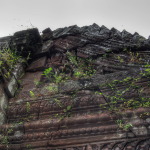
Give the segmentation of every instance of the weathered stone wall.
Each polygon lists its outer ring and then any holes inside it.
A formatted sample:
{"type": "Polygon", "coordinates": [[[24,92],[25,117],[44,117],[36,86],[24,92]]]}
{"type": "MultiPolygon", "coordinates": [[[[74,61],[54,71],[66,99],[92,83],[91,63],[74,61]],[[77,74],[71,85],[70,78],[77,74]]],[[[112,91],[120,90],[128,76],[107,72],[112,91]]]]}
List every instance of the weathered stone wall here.
{"type": "Polygon", "coordinates": [[[150,45],[150,39],[146,39],[137,33],[132,35],[125,30],[121,32],[112,27],[111,31],[104,26],[100,27],[94,23],[93,25],[84,27],[72,26],[58,29],[52,32],[50,28],[45,29],[40,37],[38,29],[31,29],[15,33],[14,36],[0,39],[0,48],[9,47],[16,50],[17,54],[21,56],[20,62],[15,65],[12,71],[9,79],[5,78],[4,73],[1,74],[0,91],[0,135],[1,140],[0,149],[21,150],[33,149],[37,150],[60,149],[72,150],[77,149],[123,150],[128,149],[145,150],[149,150],[150,140],[150,111],[149,107],[150,97],[150,80],[149,75],[150,45]],[[54,73],[57,77],[62,74],[63,81],[56,82],[56,78],[52,77],[48,80],[46,76],[42,75],[44,70],[51,67],[54,73]],[[82,72],[82,74],[89,73],[90,75],[79,77],[75,76],[76,70],[82,72]],[[74,64],[68,57],[68,53],[74,57],[74,64]],[[29,57],[31,58],[26,63],[22,59],[29,57]],[[92,67],[95,73],[89,72],[92,67]],[[82,70],[79,70],[84,63],[82,70]]]}
{"type": "MultiPolygon", "coordinates": [[[[20,78],[24,73],[26,64],[24,64],[29,62],[25,62],[24,59],[29,56],[29,57],[33,57],[33,53],[39,52],[38,51],[39,47],[41,47],[41,39],[39,33],[37,29],[28,29],[30,30],[20,31],[22,32],[17,32],[12,36],[1,38],[0,39],[0,55],[1,57],[1,53],[5,53],[5,49],[9,49],[14,50],[16,51],[18,56],[21,56],[20,60],[11,68],[11,72],[9,71],[10,69],[10,67],[6,64],[1,65],[1,69],[0,78],[1,76],[0,83],[0,124],[1,124],[5,123],[6,117],[6,113],[5,111],[7,107],[8,103],[8,98],[10,98],[14,97],[19,87],[20,82],[20,78]],[[7,73],[11,74],[9,75],[11,76],[6,78],[7,73]]],[[[0,59],[2,62],[3,60],[0,59]]]]}

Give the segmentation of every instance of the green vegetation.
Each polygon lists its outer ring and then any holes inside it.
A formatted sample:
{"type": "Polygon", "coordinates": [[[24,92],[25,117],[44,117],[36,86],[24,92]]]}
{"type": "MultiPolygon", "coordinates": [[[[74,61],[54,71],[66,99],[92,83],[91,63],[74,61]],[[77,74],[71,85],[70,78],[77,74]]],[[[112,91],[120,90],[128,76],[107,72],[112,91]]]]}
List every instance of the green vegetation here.
{"type": "Polygon", "coordinates": [[[54,101],[56,105],[60,107],[61,111],[60,112],[55,114],[54,117],[61,119],[61,120],[65,118],[66,117],[70,117],[71,115],[72,106],[71,105],[65,106],[62,101],[56,98],[51,99],[54,101]]]}
{"type": "Polygon", "coordinates": [[[21,56],[18,56],[16,52],[16,51],[8,49],[3,49],[5,50],[0,50],[0,54],[1,58],[0,62],[0,66],[3,66],[5,62],[10,68],[14,67],[15,64],[18,63],[21,58],[21,56]]]}
{"type": "Polygon", "coordinates": [[[0,129],[0,134],[1,132],[0,137],[0,144],[7,146],[6,147],[7,150],[9,147],[9,136],[13,131],[13,127],[9,128],[7,128],[3,130],[0,129]]]}
{"type": "Polygon", "coordinates": [[[42,75],[43,75],[50,81],[58,84],[58,83],[62,82],[63,78],[64,80],[63,74],[59,74],[56,72],[54,72],[52,67],[45,69],[42,75]]]}
{"type": "Polygon", "coordinates": [[[51,77],[54,75],[53,70],[51,67],[46,69],[45,69],[42,75],[46,76],[47,79],[51,80],[51,77]]]}
{"type": "Polygon", "coordinates": [[[49,85],[44,88],[46,89],[51,93],[57,93],[58,91],[58,86],[56,84],[52,83],[49,84],[49,85]]]}
{"type": "Polygon", "coordinates": [[[93,61],[92,59],[85,59],[87,60],[79,58],[78,59],[72,54],[68,52],[67,55],[68,58],[70,62],[69,61],[70,65],[74,66],[72,67],[73,69],[73,76],[77,78],[83,78],[81,77],[87,78],[93,75],[96,71],[94,68],[93,61]]]}
{"type": "Polygon", "coordinates": [[[36,87],[37,87],[43,83],[41,82],[36,79],[34,79],[34,83],[36,87]]]}
{"type": "Polygon", "coordinates": [[[1,144],[8,145],[9,144],[8,137],[9,136],[3,136],[1,140],[1,144]]]}
{"type": "Polygon", "coordinates": [[[142,95],[141,95],[143,90],[141,86],[140,86],[136,83],[138,80],[139,82],[142,77],[141,75],[141,78],[136,79],[136,78],[127,77],[122,80],[123,81],[115,80],[110,83],[110,82],[100,86],[101,87],[105,87],[105,86],[109,88],[113,91],[112,94],[107,94],[100,92],[96,92],[94,93],[102,95],[107,99],[108,103],[106,104],[100,105],[101,108],[106,107],[107,104],[110,108],[107,108],[111,110],[111,111],[115,110],[113,111],[119,110],[117,111],[124,109],[133,109],[141,107],[150,107],[150,99],[149,97],[145,97],[142,95]],[[136,89],[137,90],[139,94],[139,98],[134,98],[128,99],[124,98],[134,89],[136,89]],[[126,88],[124,89],[120,89],[117,85],[117,84],[121,84],[122,85],[126,84],[126,88]]]}
{"type": "Polygon", "coordinates": [[[27,113],[29,113],[31,108],[30,102],[26,102],[26,109],[27,113]]]}
{"type": "Polygon", "coordinates": [[[10,78],[12,73],[11,73],[14,68],[15,65],[20,61],[21,57],[17,55],[16,51],[15,51],[8,49],[3,49],[5,50],[0,50],[0,74],[5,78],[3,79],[8,79],[10,78]]]}
{"type": "MultiPolygon", "coordinates": [[[[122,114],[123,110],[134,109],[140,108],[141,107],[145,107],[149,108],[150,106],[150,97],[146,95],[145,96],[144,89],[145,87],[148,88],[150,87],[148,82],[143,86],[137,83],[144,79],[150,79],[150,69],[147,67],[150,67],[150,65],[144,65],[145,69],[142,70],[136,78],[129,76],[121,80],[114,80],[111,82],[106,83],[102,85],[100,85],[100,88],[106,87],[111,89],[112,92],[108,94],[106,91],[106,94],[100,91],[94,92],[97,94],[104,96],[107,102],[106,104],[102,104],[99,106],[103,109],[106,109],[110,111],[114,114],[118,115],[122,114]],[[138,95],[137,97],[133,97],[133,95],[130,99],[130,94],[134,94],[132,92],[137,91],[138,95]],[[128,99],[125,97],[129,97],[128,99]],[[124,88],[119,88],[122,87],[124,88]]],[[[122,120],[117,120],[116,122],[119,127],[120,128],[127,131],[128,130],[133,127],[132,124],[128,123],[124,123],[124,121],[122,120]]],[[[150,113],[148,112],[145,113],[140,115],[140,117],[146,116],[150,116],[150,113]]]]}
{"type": "Polygon", "coordinates": [[[70,63],[77,67],[78,67],[78,64],[77,57],[72,54],[69,52],[66,53],[68,59],[70,63]]]}
{"type": "Polygon", "coordinates": [[[134,126],[130,123],[124,123],[124,121],[119,119],[117,120],[116,121],[116,122],[119,128],[124,130],[127,131],[134,126]]]}
{"type": "Polygon", "coordinates": [[[32,147],[31,149],[32,145],[31,144],[27,144],[26,146],[27,150],[32,150],[32,147]]]}
{"type": "Polygon", "coordinates": [[[61,108],[63,107],[63,106],[61,102],[61,101],[56,98],[53,99],[56,104],[61,108]]]}
{"type": "Polygon", "coordinates": [[[70,117],[71,115],[71,111],[72,107],[73,106],[69,105],[63,110],[64,113],[62,117],[62,119],[66,117],[70,117]]]}
{"type": "MultiPolygon", "coordinates": [[[[100,91],[100,90],[95,92],[95,94],[98,94],[102,96],[106,99],[107,103],[106,104],[102,104],[99,106],[103,109],[106,109],[112,112],[117,115],[118,114],[122,112],[123,110],[134,109],[141,107],[150,107],[150,97],[146,97],[143,93],[144,90],[143,87],[136,83],[142,79],[145,78],[150,78],[150,65],[148,64],[143,67],[144,69],[140,71],[140,76],[139,76],[135,78],[128,76],[121,80],[114,80],[111,82],[106,83],[102,85],[100,85],[99,89],[106,87],[110,89],[111,93],[105,93],[100,91]],[[133,95],[131,98],[127,99],[128,96],[132,90],[136,90],[138,93],[138,98],[134,98],[133,95]],[[122,86],[123,88],[118,88],[122,86]]],[[[91,77],[96,71],[92,62],[90,59],[86,60],[79,58],[78,59],[72,54],[68,52],[67,54],[68,62],[63,67],[62,72],[56,71],[51,67],[44,70],[43,74],[42,75],[46,77],[46,79],[50,81],[50,84],[46,87],[45,88],[51,93],[58,93],[58,84],[62,82],[64,82],[68,79],[72,79],[87,78],[91,77]],[[68,75],[65,71],[65,70],[67,66],[71,66],[71,72],[73,73],[68,75]]],[[[17,53],[11,51],[8,49],[5,54],[1,53],[0,52],[1,58],[0,63],[0,67],[1,67],[0,71],[3,76],[8,79],[11,75],[11,71],[13,70],[15,64],[16,64],[20,61],[21,57],[16,54],[17,53]],[[5,70],[8,65],[9,70],[5,70]]],[[[64,119],[65,117],[69,117],[71,116],[71,112],[73,108],[74,107],[69,104],[68,106],[62,104],[61,100],[54,98],[53,101],[54,101],[56,105],[58,105],[60,109],[60,113],[56,113],[55,117],[59,117],[60,119],[64,119]]],[[[130,123],[125,122],[123,119],[117,119],[116,122],[119,128],[124,130],[127,131],[134,126],[130,123]]],[[[7,145],[9,144],[8,134],[9,134],[14,130],[9,130],[6,135],[4,134],[2,138],[1,143],[7,145]]],[[[129,61],[139,61],[140,59],[138,53],[134,54],[132,53],[128,53],[131,57],[129,61]]],[[[26,112],[29,114],[31,110],[31,106],[30,102],[26,102],[26,112]]],[[[36,96],[34,92],[29,90],[29,94],[31,98],[36,98],[36,96]]],[[[124,62],[123,57],[122,59],[119,55],[117,58],[122,64],[124,62]]],[[[150,114],[149,112],[145,112],[144,114],[141,114],[141,118],[143,116],[149,116],[150,114]]],[[[35,80],[34,82],[37,87],[41,83],[35,80]]],[[[150,82],[147,82],[147,87],[150,87],[150,82]]],[[[24,119],[26,120],[24,121],[29,121],[29,117],[24,119]]],[[[72,94],[72,98],[74,98],[76,94],[72,94]]],[[[30,145],[27,145],[27,148],[30,149],[30,145]]],[[[22,122],[19,123],[22,124],[22,122]]]]}
{"type": "Polygon", "coordinates": [[[16,64],[20,63],[24,63],[27,64],[27,62],[30,58],[29,55],[30,57],[30,53],[26,58],[22,58],[22,57],[18,55],[16,50],[8,49],[2,49],[4,50],[0,50],[0,74],[3,78],[3,79],[7,81],[8,80],[12,77],[12,73],[14,69],[16,64]]]}
{"type": "Polygon", "coordinates": [[[143,71],[145,72],[141,71],[141,75],[147,77],[145,76],[149,76],[150,78],[150,64],[148,64],[146,65],[145,66],[146,69],[143,71]]]}
{"type": "Polygon", "coordinates": [[[69,62],[65,64],[64,65],[63,69],[61,73],[58,71],[54,71],[54,69],[52,67],[45,69],[42,75],[44,75],[49,81],[57,84],[65,81],[68,79],[73,78],[84,78],[82,77],[86,78],[91,76],[97,71],[94,68],[93,63],[92,65],[92,61],[91,59],[85,60],[80,58],[79,57],[77,61],[77,59],[74,55],[69,52],[67,52],[67,57],[69,62]],[[67,67],[70,66],[72,67],[70,68],[69,69],[71,73],[70,75],[69,75],[64,71],[68,69],[67,67]]]}
{"type": "Polygon", "coordinates": [[[117,58],[121,64],[122,63],[125,61],[119,56],[117,56],[117,58]]]}
{"type": "MultiPolygon", "coordinates": [[[[121,80],[114,80],[111,82],[106,83],[102,85],[100,85],[100,89],[104,87],[110,88],[112,92],[110,94],[106,94],[100,91],[94,92],[97,94],[103,95],[107,102],[106,104],[102,104],[99,106],[103,109],[106,109],[114,113],[119,113],[123,110],[131,109],[135,109],[141,107],[150,107],[150,98],[148,97],[143,96],[142,91],[143,93],[143,87],[140,86],[136,83],[138,82],[142,79],[146,77],[147,78],[149,78],[150,72],[150,65],[148,64],[142,68],[146,67],[141,72],[136,78],[131,77],[133,76],[128,76],[121,80]],[[132,90],[136,90],[138,93],[139,97],[137,98],[132,97],[127,99],[126,96],[130,94],[132,90]],[[126,88],[118,88],[122,86],[126,88]]],[[[72,79],[84,78],[88,78],[91,76],[95,73],[95,71],[92,60],[88,59],[89,60],[86,60],[79,58],[68,52],[67,55],[69,62],[65,64],[64,69],[66,65],[67,66],[71,66],[72,70],[72,76],[69,77],[72,79]]],[[[58,83],[63,82],[66,80],[65,76],[66,76],[65,72],[57,73],[59,72],[54,72],[53,68],[48,68],[48,69],[44,71],[43,75],[44,75],[50,80],[57,85],[58,83]]],[[[135,61],[139,62],[142,60],[141,59],[138,53],[133,53],[128,52],[129,56],[130,56],[129,60],[130,62],[135,61]]],[[[48,90],[52,92],[57,92],[57,89],[51,85],[47,87],[48,90]]],[[[124,62],[123,57],[122,59],[120,55],[116,58],[122,63],[124,62]]],[[[126,129],[132,126],[128,124],[127,124],[123,126],[126,129]]],[[[68,108],[64,109],[64,112],[68,112],[68,109],[72,107],[70,105],[68,108]]],[[[59,105],[60,107],[60,102],[59,105]]]]}
{"type": "Polygon", "coordinates": [[[31,97],[31,98],[35,98],[35,95],[33,91],[29,91],[29,93],[31,97]]]}

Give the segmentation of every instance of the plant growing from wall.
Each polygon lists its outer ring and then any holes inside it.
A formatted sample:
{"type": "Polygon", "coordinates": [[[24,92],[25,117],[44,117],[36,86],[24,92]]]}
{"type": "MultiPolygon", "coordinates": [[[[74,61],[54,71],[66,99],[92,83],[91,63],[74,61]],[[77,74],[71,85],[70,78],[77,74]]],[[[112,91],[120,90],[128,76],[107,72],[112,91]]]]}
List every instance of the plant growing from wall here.
{"type": "Polygon", "coordinates": [[[27,61],[31,58],[29,57],[30,53],[26,58],[23,58],[17,54],[16,50],[14,50],[7,48],[9,49],[6,49],[0,50],[0,74],[3,78],[5,80],[9,80],[12,76],[13,75],[12,72],[14,69],[16,64],[19,63],[26,63],[27,65],[27,61]]]}
{"type": "Polygon", "coordinates": [[[58,72],[54,72],[52,67],[45,69],[42,75],[43,75],[50,81],[58,84],[58,83],[62,82],[63,78],[64,80],[63,74],[59,74],[58,72]]]}
{"type": "Polygon", "coordinates": [[[78,65],[77,57],[72,54],[69,52],[66,53],[68,60],[69,58],[69,62],[73,65],[77,67],[78,65]]]}
{"type": "Polygon", "coordinates": [[[56,84],[52,83],[45,87],[45,90],[46,88],[49,92],[53,93],[57,93],[58,91],[58,86],[56,84]]]}
{"type": "Polygon", "coordinates": [[[26,146],[27,150],[32,150],[32,147],[31,149],[32,145],[31,144],[27,144],[26,146]]]}
{"type": "Polygon", "coordinates": [[[33,91],[29,91],[30,96],[31,98],[35,98],[36,97],[34,92],[33,91]]]}
{"type": "Polygon", "coordinates": [[[119,120],[116,120],[116,122],[119,128],[124,130],[127,131],[134,126],[130,123],[123,123],[125,122],[121,119],[117,119],[119,120]]]}
{"type": "Polygon", "coordinates": [[[61,110],[61,112],[55,114],[54,117],[59,118],[61,120],[67,117],[70,117],[71,115],[72,106],[71,105],[65,106],[63,105],[62,101],[56,98],[51,99],[54,101],[57,106],[59,106],[59,107],[61,110]]]}
{"type": "Polygon", "coordinates": [[[52,67],[45,69],[42,75],[46,76],[47,79],[51,80],[51,78],[54,74],[52,67]]]}
{"type": "Polygon", "coordinates": [[[69,52],[67,52],[68,63],[64,64],[64,66],[62,70],[61,69],[61,73],[60,71],[55,71],[52,67],[45,69],[42,75],[44,75],[50,82],[58,84],[58,83],[63,82],[72,77],[79,78],[85,77],[84,78],[92,76],[96,71],[95,70],[92,64],[92,60],[90,59],[86,60],[79,58],[77,60],[76,56],[75,56],[69,52]],[[68,66],[69,66],[71,70],[72,68],[71,74],[69,75],[65,72],[65,68],[66,70],[68,66]]]}
{"type": "Polygon", "coordinates": [[[30,102],[26,102],[26,109],[27,113],[29,113],[31,108],[30,102]]]}
{"type": "Polygon", "coordinates": [[[84,59],[78,58],[69,52],[67,52],[67,57],[69,61],[70,65],[72,65],[73,71],[73,73],[74,71],[73,76],[77,78],[85,77],[89,77],[93,75],[96,71],[94,68],[93,64],[92,66],[93,60],[91,59],[84,59]]]}
{"type": "Polygon", "coordinates": [[[7,150],[9,149],[9,143],[10,145],[9,138],[9,133],[10,135],[13,131],[13,125],[12,127],[3,129],[4,130],[0,130],[0,144],[4,145],[5,146],[7,150]]]}
{"type": "Polygon", "coordinates": [[[11,73],[14,68],[14,65],[19,61],[20,57],[18,56],[17,56],[16,52],[9,49],[2,49],[4,50],[0,50],[0,71],[1,75],[5,78],[3,79],[9,79],[11,77],[11,73]]]}
{"type": "MultiPolygon", "coordinates": [[[[101,104],[100,107],[103,108],[108,109],[114,112],[114,113],[118,112],[122,110],[131,109],[135,109],[141,107],[150,107],[150,97],[147,97],[144,95],[140,93],[143,93],[143,87],[137,84],[141,79],[145,78],[149,79],[150,71],[149,66],[150,68],[150,65],[149,64],[144,66],[145,68],[139,75],[135,78],[128,76],[125,78],[121,80],[114,80],[111,82],[106,83],[102,85],[100,85],[100,88],[107,87],[108,87],[112,90],[112,94],[107,94],[100,92],[102,91],[97,91],[96,94],[98,94],[103,95],[107,102],[106,104],[101,104]],[[129,92],[133,90],[138,91],[138,97],[136,98],[132,98],[134,97],[127,99],[125,97],[126,94],[127,96],[129,92]],[[118,85],[125,85],[126,88],[121,90],[121,89],[118,88],[118,85]]],[[[147,87],[149,83],[147,81],[147,87]]]]}
{"type": "Polygon", "coordinates": [[[71,111],[72,107],[73,106],[69,105],[63,110],[64,113],[62,117],[65,118],[66,117],[70,117],[71,115],[71,111]]]}
{"type": "Polygon", "coordinates": [[[36,87],[37,87],[43,83],[41,82],[36,79],[34,79],[34,83],[36,87]]]}

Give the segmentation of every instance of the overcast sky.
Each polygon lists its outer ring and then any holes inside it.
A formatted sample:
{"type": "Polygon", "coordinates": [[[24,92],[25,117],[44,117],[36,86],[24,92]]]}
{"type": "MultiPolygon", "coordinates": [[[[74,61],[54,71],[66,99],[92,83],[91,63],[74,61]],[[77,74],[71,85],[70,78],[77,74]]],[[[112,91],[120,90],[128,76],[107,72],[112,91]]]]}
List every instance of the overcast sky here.
{"type": "Polygon", "coordinates": [[[132,33],[137,32],[147,38],[150,34],[150,0],[0,0],[0,37],[11,35],[15,32],[21,30],[29,28],[36,27],[41,31],[48,27],[49,27],[53,30],[57,28],[62,27],[68,26],[76,24],[79,26],[89,25],[95,23],[97,23],[99,26],[104,25],[110,29],[114,27],[121,31],[124,29],[132,33]]]}

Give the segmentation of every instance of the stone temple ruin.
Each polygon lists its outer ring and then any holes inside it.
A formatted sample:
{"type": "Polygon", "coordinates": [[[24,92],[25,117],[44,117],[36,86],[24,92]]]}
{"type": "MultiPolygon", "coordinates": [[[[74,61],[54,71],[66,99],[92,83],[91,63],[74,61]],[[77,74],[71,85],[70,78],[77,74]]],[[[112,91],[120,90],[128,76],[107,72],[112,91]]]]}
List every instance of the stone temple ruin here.
{"type": "Polygon", "coordinates": [[[146,39],[137,33],[132,35],[125,30],[121,32],[114,28],[110,30],[104,26],[99,27],[96,23],[89,26],[79,27],[75,25],[73,26],[62,28],[52,31],[49,27],[43,31],[41,36],[36,28],[26,30],[17,32],[12,36],[0,38],[0,109],[0,150],[67,150],[150,150],[150,56],[150,38],[146,39]]]}

